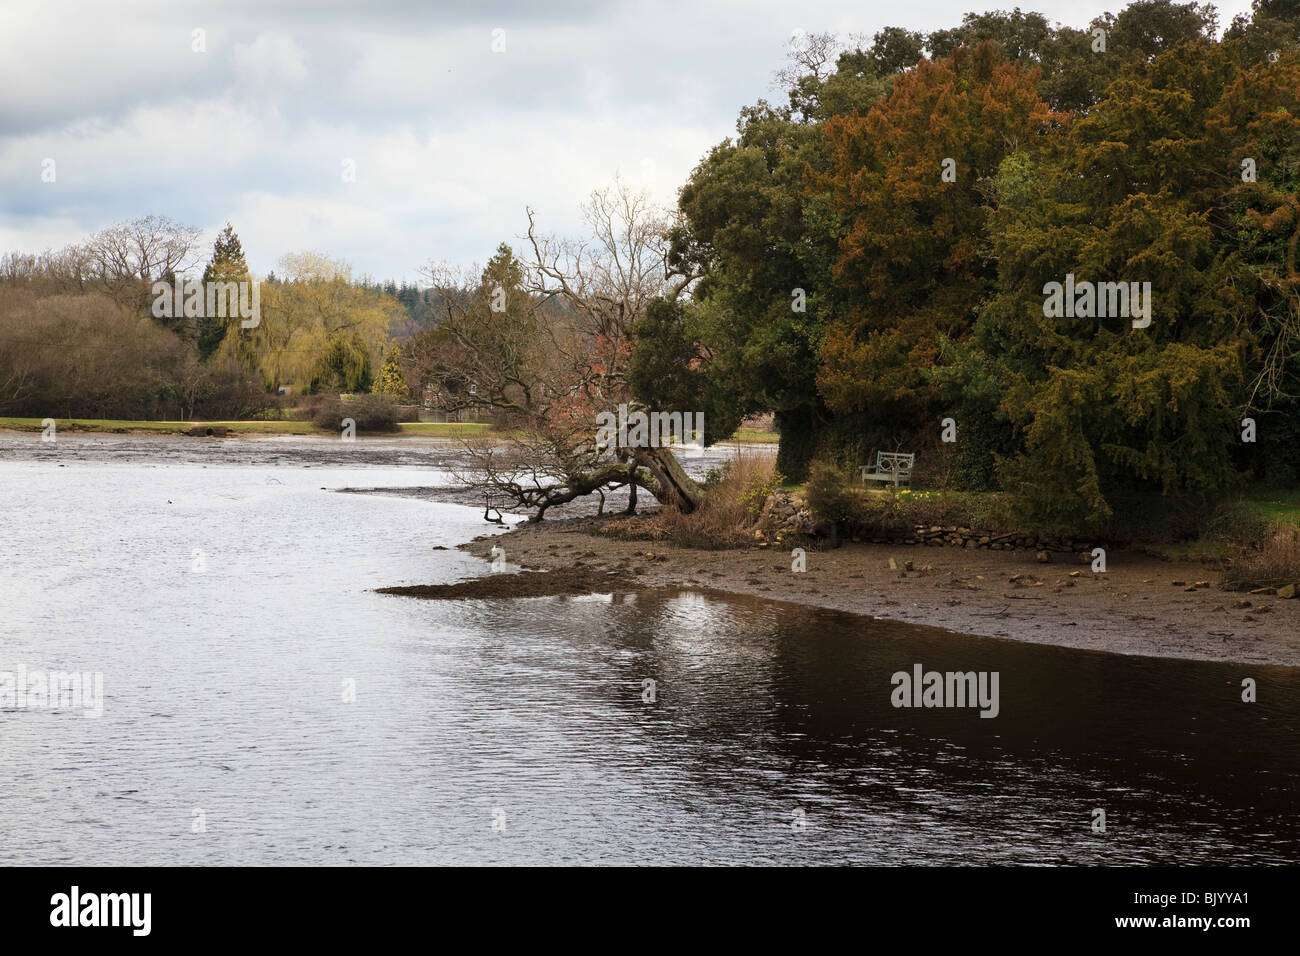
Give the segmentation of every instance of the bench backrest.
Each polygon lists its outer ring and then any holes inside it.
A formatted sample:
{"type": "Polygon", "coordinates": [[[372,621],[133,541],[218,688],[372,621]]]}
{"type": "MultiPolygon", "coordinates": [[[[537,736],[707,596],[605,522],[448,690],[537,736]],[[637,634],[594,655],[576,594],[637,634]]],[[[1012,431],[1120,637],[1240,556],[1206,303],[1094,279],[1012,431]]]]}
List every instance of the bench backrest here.
{"type": "Polygon", "coordinates": [[[910,473],[914,463],[915,453],[885,452],[877,452],[876,467],[877,472],[902,475],[910,473]]]}

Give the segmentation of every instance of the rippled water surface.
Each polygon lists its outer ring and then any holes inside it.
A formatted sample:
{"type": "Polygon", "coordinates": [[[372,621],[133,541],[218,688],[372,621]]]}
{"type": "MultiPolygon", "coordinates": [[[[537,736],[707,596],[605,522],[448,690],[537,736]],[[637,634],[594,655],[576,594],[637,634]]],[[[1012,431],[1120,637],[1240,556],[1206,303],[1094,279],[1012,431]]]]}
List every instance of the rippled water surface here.
{"type": "Polygon", "coordinates": [[[450,549],[487,528],[473,509],[379,495],[338,495],[332,489],[445,482],[420,456],[382,467],[337,460],[300,468],[282,443],[273,461],[190,460],[182,442],[150,462],[64,449],[0,454],[0,671],[39,668],[103,672],[104,716],[89,720],[75,710],[0,709],[0,863],[158,864],[533,863],[1300,863],[1300,681],[1295,670],[1114,656],[981,639],[780,604],[686,592],[504,602],[425,602],[373,594],[383,584],[444,582],[487,572],[484,562],[450,549]],[[890,675],[920,662],[926,669],[999,671],[1001,713],[892,708],[890,675]],[[1242,677],[1258,680],[1259,703],[1240,702],[1242,677]],[[1092,809],[1106,809],[1106,833],[1091,832],[1092,809]],[[207,832],[192,832],[199,809],[207,832]]]}

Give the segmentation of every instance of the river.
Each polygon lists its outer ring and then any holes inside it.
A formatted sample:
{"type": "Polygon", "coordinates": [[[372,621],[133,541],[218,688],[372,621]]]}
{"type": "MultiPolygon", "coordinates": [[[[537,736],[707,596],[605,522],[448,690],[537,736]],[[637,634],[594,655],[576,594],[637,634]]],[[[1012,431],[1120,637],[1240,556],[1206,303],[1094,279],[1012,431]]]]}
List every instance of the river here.
{"type": "Polygon", "coordinates": [[[679,864],[1300,863],[1300,671],[1122,656],[1014,643],[746,598],[683,591],[493,602],[435,602],[376,595],[377,586],[446,582],[490,571],[454,546],[487,530],[480,509],[393,496],[335,493],[342,488],[446,484],[449,446],[426,443],[345,448],[306,438],[251,441],[72,436],[43,446],[35,435],[3,435],[0,450],[0,672],[56,670],[103,674],[102,717],[75,706],[0,707],[0,864],[679,864]],[[914,668],[999,673],[999,715],[985,720],[974,708],[894,708],[891,675],[914,668]],[[1258,682],[1258,703],[1241,702],[1242,678],[1258,682]],[[1105,833],[1094,830],[1095,809],[1105,809],[1105,833]]]}

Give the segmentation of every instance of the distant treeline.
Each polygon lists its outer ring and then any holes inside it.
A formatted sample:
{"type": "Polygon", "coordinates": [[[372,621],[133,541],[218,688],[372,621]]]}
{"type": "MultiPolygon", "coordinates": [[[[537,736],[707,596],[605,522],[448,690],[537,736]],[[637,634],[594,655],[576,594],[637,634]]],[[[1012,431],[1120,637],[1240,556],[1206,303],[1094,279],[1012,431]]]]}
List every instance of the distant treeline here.
{"type": "Polygon", "coordinates": [[[379,285],[352,282],[346,265],[316,254],[287,255],[258,286],[259,313],[255,320],[211,311],[209,301],[198,315],[173,307],[170,291],[162,309],[155,283],[174,289],[178,277],[210,285],[252,283],[238,237],[228,224],[218,237],[206,265],[198,275],[198,231],[161,216],[148,216],[111,226],[82,243],[40,253],[12,252],[0,258],[0,413],[19,416],[135,419],[244,418],[280,414],[307,394],[380,391],[393,403],[414,400],[402,370],[400,342],[436,321],[432,299],[409,286],[398,290],[416,315],[379,285]]]}

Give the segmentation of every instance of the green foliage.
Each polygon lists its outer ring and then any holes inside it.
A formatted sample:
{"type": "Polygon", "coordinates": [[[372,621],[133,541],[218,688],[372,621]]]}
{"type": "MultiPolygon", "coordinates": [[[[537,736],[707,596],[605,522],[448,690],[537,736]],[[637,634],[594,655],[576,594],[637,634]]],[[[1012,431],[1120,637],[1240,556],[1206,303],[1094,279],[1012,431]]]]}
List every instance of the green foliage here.
{"type": "Polygon", "coordinates": [[[838,522],[857,532],[887,534],[911,533],[918,526],[956,526],[994,532],[1006,526],[1008,517],[1004,501],[997,495],[887,488],[881,490],[865,489],[855,482],[856,475],[849,469],[819,460],[811,466],[806,491],[806,501],[812,514],[820,519],[838,522]]]}
{"type": "MultiPolygon", "coordinates": [[[[241,242],[228,222],[215,240],[212,258],[205,269],[202,280],[205,290],[210,282],[224,283],[229,282],[241,283],[251,281],[241,242]]],[[[238,329],[240,319],[236,316],[221,317],[205,315],[197,320],[197,344],[200,360],[207,360],[214,354],[233,329],[238,329]]]]}
{"type": "Polygon", "coordinates": [[[1206,132],[1212,112],[1233,78],[1234,68],[1224,51],[1196,42],[1155,58],[1126,66],[1101,102],[1055,141],[1007,158],[991,185],[990,247],[998,263],[998,290],[982,307],[973,343],[1004,385],[1000,409],[1023,438],[1023,448],[995,453],[1002,487],[1013,493],[1024,521],[1091,528],[1110,522],[1114,496],[1148,493],[1199,500],[1223,494],[1236,483],[1233,461],[1248,350],[1253,281],[1235,249],[1216,240],[1211,213],[1222,192],[1225,159],[1206,132]],[[1127,318],[1044,317],[1044,284],[1069,274],[1091,281],[1151,282],[1154,304],[1151,327],[1134,330],[1127,318]]]}
{"type": "Polygon", "coordinates": [[[684,307],[679,303],[657,298],[648,303],[643,316],[632,325],[633,349],[626,367],[627,380],[632,396],[648,408],[664,411],[692,411],[700,408],[703,379],[696,366],[698,351],[688,332],[684,307]]]}
{"type": "MultiPolygon", "coordinates": [[[[805,192],[805,168],[825,165],[826,146],[817,126],[795,120],[790,110],[762,102],[741,112],[737,139],[724,141],[706,156],[681,191],[679,205],[684,224],[673,232],[670,265],[704,273],[693,294],[697,304],[691,316],[693,335],[706,359],[701,365],[710,406],[726,420],[737,420],[747,413],[770,410],[800,421],[816,418],[820,404],[816,391],[817,354],[829,306],[829,271],[835,256],[834,217],[828,213],[824,196],[805,192]]],[[[783,445],[793,434],[783,429],[781,471],[800,476],[806,467],[807,455],[792,455],[783,445]]],[[[872,77],[871,90],[839,91],[846,97],[877,97],[881,86],[872,77]]]]}
{"type": "Polygon", "coordinates": [[[738,502],[745,510],[754,515],[758,515],[761,511],[765,502],[769,496],[784,484],[786,480],[779,470],[774,470],[769,474],[765,475],[759,474],[754,476],[739,493],[738,502]]]}
{"type": "Polygon", "coordinates": [[[841,521],[858,515],[861,508],[860,495],[851,488],[852,474],[848,469],[820,459],[811,463],[805,488],[805,500],[813,517],[833,521],[841,521]]]}
{"type": "Polygon", "coordinates": [[[401,363],[401,351],[400,346],[394,345],[388,352],[381,369],[380,378],[379,393],[390,400],[399,404],[408,402],[410,398],[409,389],[406,383],[401,363]]]}
{"type": "Polygon", "coordinates": [[[315,394],[323,390],[344,393],[368,392],[373,384],[369,349],[359,334],[337,332],[331,335],[324,350],[313,367],[307,388],[308,393],[315,394]]]}

